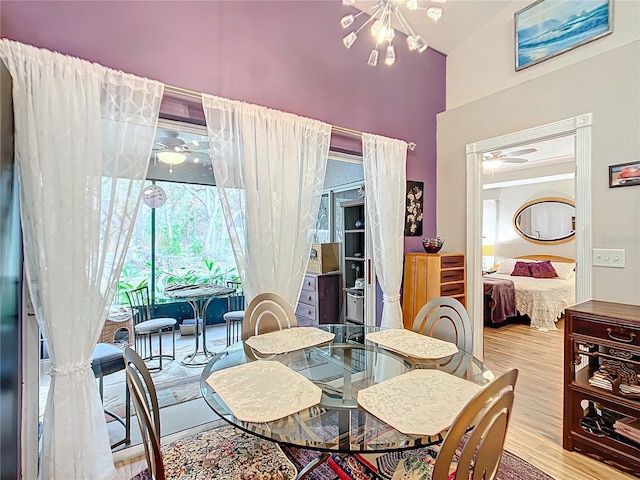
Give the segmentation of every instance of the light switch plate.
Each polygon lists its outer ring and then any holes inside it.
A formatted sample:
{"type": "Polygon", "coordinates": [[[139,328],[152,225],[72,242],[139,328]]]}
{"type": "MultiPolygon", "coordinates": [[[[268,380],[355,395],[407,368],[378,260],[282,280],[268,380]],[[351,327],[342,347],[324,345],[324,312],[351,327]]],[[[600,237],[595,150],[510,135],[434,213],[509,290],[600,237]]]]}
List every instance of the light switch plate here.
{"type": "Polygon", "coordinates": [[[617,268],[625,268],[625,249],[597,249],[593,248],[593,260],[592,262],[593,266],[599,266],[617,268]]]}

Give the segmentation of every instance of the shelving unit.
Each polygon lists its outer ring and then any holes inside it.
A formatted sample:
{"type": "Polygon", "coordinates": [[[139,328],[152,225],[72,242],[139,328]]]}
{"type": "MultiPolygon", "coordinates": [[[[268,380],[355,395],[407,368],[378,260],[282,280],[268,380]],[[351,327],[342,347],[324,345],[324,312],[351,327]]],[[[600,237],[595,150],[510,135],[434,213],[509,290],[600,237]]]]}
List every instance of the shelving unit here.
{"type": "Polygon", "coordinates": [[[624,433],[626,423],[635,423],[640,435],[640,306],[627,305],[598,301],[588,301],[567,309],[565,315],[564,359],[565,363],[563,433],[563,448],[580,452],[636,475],[640,472],[640,438],[624,433]]]}
{"type": "Polygon", "coordinates": [[[443,254],[409,253],[405,257],[403,289],[403,301],[402,305],[404,324],[405,328],[411,329],[413,320],[420,309],[428,302],[434,298],[442,296],[451,297],[456,299],[466,306],[466,277],[465,258],[464,254],[443,254]]]}
{"type": "Polygon", "coordinates": [[[366,256],[366,240],[365,207],[364,199],[357,199],[341,203],[344,232],[341,270],[343,271],[344,313],[345,322],[363,324],[365,319],[365,303],[367,277],[369,273],[369,263],[366,256]]]}

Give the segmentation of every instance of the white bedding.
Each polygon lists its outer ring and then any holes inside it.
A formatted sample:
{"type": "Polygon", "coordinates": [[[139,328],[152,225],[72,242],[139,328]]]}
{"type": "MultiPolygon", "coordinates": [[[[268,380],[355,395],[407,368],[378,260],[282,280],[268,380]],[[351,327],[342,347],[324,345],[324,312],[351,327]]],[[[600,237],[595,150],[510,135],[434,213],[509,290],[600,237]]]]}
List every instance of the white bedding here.
{"type": "Polygon", "coordinates": [[[575,278],[566,279],[558,278],[545,279],[515,276],[495,273],[490,276],[510,280],[514,282],[516,308],[522,315],[527,314],[531,319],[531,326],[543,330],[557,330],[555,323],[567,307],[575,305],[575,278]]]}

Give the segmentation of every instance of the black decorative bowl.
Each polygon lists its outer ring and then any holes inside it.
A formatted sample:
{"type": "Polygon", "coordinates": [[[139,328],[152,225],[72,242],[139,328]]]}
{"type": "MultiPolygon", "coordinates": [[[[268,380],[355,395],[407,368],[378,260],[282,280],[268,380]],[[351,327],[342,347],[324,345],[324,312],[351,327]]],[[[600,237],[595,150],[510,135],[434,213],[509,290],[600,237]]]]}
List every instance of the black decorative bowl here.
{"type": "Polygon", "coordinates": [[[427,253],[438,253],[441,249],[444,243],[444,239],[440,237],[434,238],[426,238],[422,240],[423,247],[427,253]]]}

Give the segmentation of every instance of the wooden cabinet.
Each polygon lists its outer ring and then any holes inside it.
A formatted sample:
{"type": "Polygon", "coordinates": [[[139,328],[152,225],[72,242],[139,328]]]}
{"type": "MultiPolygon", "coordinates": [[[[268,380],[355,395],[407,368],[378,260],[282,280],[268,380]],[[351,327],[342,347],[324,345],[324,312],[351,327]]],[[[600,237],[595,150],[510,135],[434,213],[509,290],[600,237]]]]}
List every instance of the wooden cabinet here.
{"type": "Polygon", "coordinates": [[[296,317],[299,326],[309,326],[323,324],[339,323],[341,291],[341,272],[332,272],[323,274],[306,274],[296,311],[296,317]]]}
{"type": "Polygon", "coordinates": [[[402,304],[404,327],[410,329],[417,313],[426,303],[434,298],[442,296],[457,298],[466,307],[466,279],[465,256],[461,254],[442,254],[408,253],[405,257],[403,291],[403,300],[402,304]]]}
{"type": "Polygon", "coordinates": [[[567,309],[565,313],[563,447],[568,450],[576,450],[636,475],[640,475],[640,306],[627,305],[600,301],[588,301],[567,309]]]}

